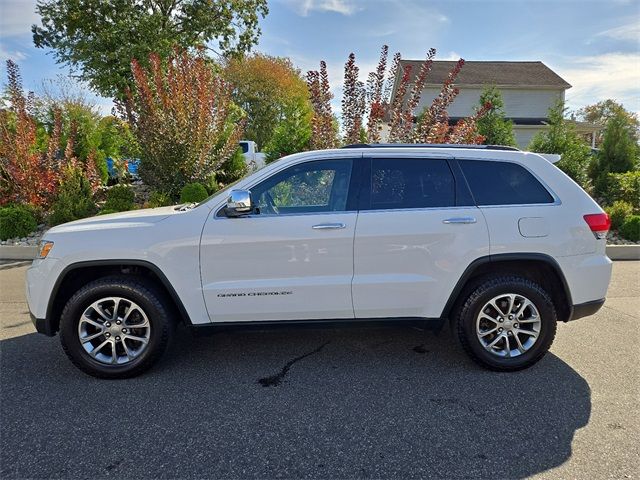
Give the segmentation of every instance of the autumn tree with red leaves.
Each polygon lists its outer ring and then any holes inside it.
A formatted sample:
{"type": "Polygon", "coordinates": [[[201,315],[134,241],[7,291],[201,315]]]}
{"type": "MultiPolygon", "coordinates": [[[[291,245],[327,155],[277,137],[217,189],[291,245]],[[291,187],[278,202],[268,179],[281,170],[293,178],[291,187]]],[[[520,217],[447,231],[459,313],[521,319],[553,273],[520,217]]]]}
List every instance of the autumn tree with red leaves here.
{"type": "MultiPolygon", "coordinates": [[[[399,52],[394,55],[386,84],[384,80],[389,48],[385,45],[382,49],[380,59],[376,71],[368,74],[366,86],[359,80],[359,69],[356,64],[354,53],[350,54],[345,66],[342,105],[342,125],[344,134],[343,141],[347,144],[361,142],[363,129],[367,141],[373,143],[380,142],[383,117],[388,117],[389,132],[387,141],[391,143],[483,143],[484,137],[478,133],[477,121],[490,109],[490,105],[478,110],[475,115],[461,120],[454,126],[450,126],[447,108],[452,104],[459,92],[454,83],[464,64],[463,58],[458,61],[443,84],[439,94],[416,119],[416,110],[434,61],[436,50],[430,49],[413,79],[410,65],[402,66],[399,52]]],[[[332,118],[330,96],[323,96],[320,90],[319,73],[311,70],[308,74],[309,92],[314,110],[314,119],[332,118]]],[[[313,148],[330,148],[324,136],[328,131],[319,128],[320,122],[315,123],[313,148]]],[[[326,64],[322,61],[320,70],[324,69],[326,78],[326,64]]]]}
{"type": "Polygon", "coordinates": [[[241,113],[231,100],[231,86],[216,73],[202,51],[192,54],[177,49],[165,62],[156,54],[149,55],[149,70],[134,60],[131,64],[135,87],[133,91],[128,91],[125,102],[117,105],[120,115],[130,123],[139,143],[141,154],[140,175],[145,183],[158,190],[176,197],[185,184],[191,182],[211,183],[214,176],[237,149],[243,130],[243,121],[241,113]]]}
{"type": "Polygon", "coordinates": [[[307,74],[307,82],[310,100],[313,108],[312,123],[311,121],[312,133],[309,146],[313,149],[326,149],[336,147],[338,142],[336,129],[334,127],[334,119],[330,103],[333,96],[330,91],[326,62],[320,61],[320,71],[309,71],[307,74]]]}
{"type": "Polygon", "coordinates": [[[56,158],[61,131],[60,112],[56,110],[53,129],[45,155],[37,150],[37,125],[34,115],[34,94],[24,95],[21,78],[17,64],[8,59],[7,64],[8,81],[7,88],[9,107],[0,111],[0,204],[13,202],[41,207],[49,205],[58,187],[58,167],[56,158]]]}

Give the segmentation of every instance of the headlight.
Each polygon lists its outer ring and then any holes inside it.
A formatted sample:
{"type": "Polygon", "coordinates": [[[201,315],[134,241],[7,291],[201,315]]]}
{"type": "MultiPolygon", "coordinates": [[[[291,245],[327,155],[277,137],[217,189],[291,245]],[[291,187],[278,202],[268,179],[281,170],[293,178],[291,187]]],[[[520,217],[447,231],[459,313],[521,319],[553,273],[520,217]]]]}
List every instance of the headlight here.
{"type": "Polygon", "coordinates": [[[46,258],[49,253],[53,247],[54,243],[55,242],[48,241],[44,241],[44,240],[40,242],[39,247],[38,254],[37,258],[42,259],[46,258]]]}

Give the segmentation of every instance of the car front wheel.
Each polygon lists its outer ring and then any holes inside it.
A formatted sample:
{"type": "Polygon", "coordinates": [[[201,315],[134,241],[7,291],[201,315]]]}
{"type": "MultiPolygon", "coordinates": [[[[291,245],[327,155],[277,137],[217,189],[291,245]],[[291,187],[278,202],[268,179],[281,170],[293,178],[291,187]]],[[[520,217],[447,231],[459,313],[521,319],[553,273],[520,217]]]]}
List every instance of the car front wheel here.
{"type": "Polygon", "coordinates": [[[74,364],[85,373],[101,378],[126,378],[138,375],[150,368],[160,357],[165,349],[173,326],[166,307],[153,287],[141,279],[122,276],[115,276],[97,280],[81,288],[67,303],[62,314],[60,326],[60,338],[64,350],[74,364]]]}
{"type": "Polygon", "coordinates": [[[455,319],[459,339],[466,352],[479,364],[489,369],[501,371],[512,371],[527,368],[539,361],[549,349],[555,336],[557,319],[556,311],[549,295],[541,286],[527,279],[519,277],[506,276],[488,279],[474,289],[467,297],[457,312],[455,319]]]}

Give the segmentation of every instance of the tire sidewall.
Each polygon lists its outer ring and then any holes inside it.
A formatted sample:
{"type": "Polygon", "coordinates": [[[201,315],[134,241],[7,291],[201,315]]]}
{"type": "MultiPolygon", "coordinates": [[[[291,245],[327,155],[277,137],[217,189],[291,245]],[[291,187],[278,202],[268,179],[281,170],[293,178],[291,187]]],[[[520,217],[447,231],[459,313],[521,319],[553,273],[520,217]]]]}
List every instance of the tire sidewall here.
{"type": "Polygon", "coordinates": [[[504,283],[496,283],[490,286],[481,286],[471,295],[475,300],[464,306],[460,316],[461,327],[469,347],[478,359],[489,366],[500,369],[516,369],[526,367],[536,362],[549,348],[555,336],[556,323],[557,319],[554,307],[550,299],[541,288],[522,279],[514,279],[504,283]],[[476,328],[476,322],[481,310],[489,300],[499,295],[509,293],[521,295],[531,300],[539,313],[541,322],[540,333],[536,342],[527,352],[516,357],[502,358],[492,354],[486,350],[477,337],[476,328]]]}
{"type": "Polygon", "coordinates": [[[64,308],[60,324],[60,337],[65,349],[74,362],[84,371],[101,377],[114,378],[133,376],[149,367],[163,351],[165,347],[169,320],[166,312],[155,293],[148,289],[125,283],[103,282],[88,285],[73,296],[64,308]],[[83,313],[94,301],[111,296],[123,298],[134,302],[140,306],[148,318],[151,327],[149,342],[144,351],[132,361],[122,365],[107,365],[100,362],[91,357],[81,344],[78,333],[78,324],[83,313]]]}

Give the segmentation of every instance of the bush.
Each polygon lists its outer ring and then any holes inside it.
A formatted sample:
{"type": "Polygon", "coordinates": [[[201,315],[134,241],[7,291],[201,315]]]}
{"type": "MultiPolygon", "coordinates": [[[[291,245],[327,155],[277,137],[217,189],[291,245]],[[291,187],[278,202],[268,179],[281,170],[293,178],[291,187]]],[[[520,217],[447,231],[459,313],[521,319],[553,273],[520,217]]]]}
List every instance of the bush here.
{"type": "Polygon", "coordinates": [[[31,210],[27,207],[17,205],[0,208],[0,240],[5,240],[17,237],[25,237],[34,231],[37,227],[37,222],[35,217],[31,210]]]}
{"type": "Polygon", "coordinates": [[[52,206],[52,213],[48,220],[51,225],[56,225],[91,216],[95,213],[96,207],[93,197],[90,183],[84,174],[81,167],[72,165],[68,165],[64,169],[61,183],[55,200],[52,206]]]}
{"type": "Polygon", "coordinates": [[[190,183],[185,185],[182,189],[180,197],[180,203],[194,203],[200,202],[204,200],[208,197],[208,193],[206,188],[200,183],[190,183]]]}
{"type": "Polygon", "coordinates": [[[622,237],[628,240],[636,242],[640,241],[640,215],[630,215],[623,224],[620,229],[620,233],[622,237]]]}
{"type": "Polygon", "coordinates": [[[120,213],[116,210],[110,209],[103,209],[97,214],[100,215],[104,215],[116,213],[120,213]]]}
{"type": "Polygon", "coordinates": [[[633,207],[636,212],[640,211],[640,171],[634,171],[623,173],[608,173],[605,178],[605,183],[603,187],[603,203],[611,205],[616,201],[623,201],[629,203],[633,207]]]}
{"type": "Polygon", "coordinates": [[[632,205],[627,202],[621,201],[615,201],[612,206],[606,209],[611,221],[611,229],[618,230],[629,216],[633,215],[633,209],[632,205]]]}
{"type": "Polygon", "coordinates": [[[127,211],[133,209],[135,195],[132,188],[128,185],[118,184],[109,189],[107,193],[107,198],[102,210],[113,210],[114,212],[127,211]]]}
{"type": "Polygon", "coordinates": [[[155,191],[150,194],[149,199],[146,206],[149,208],[155,208],[159,207],[172,205],[172,201],[171,197],[167,194],[159,191],[155,191]]]}

